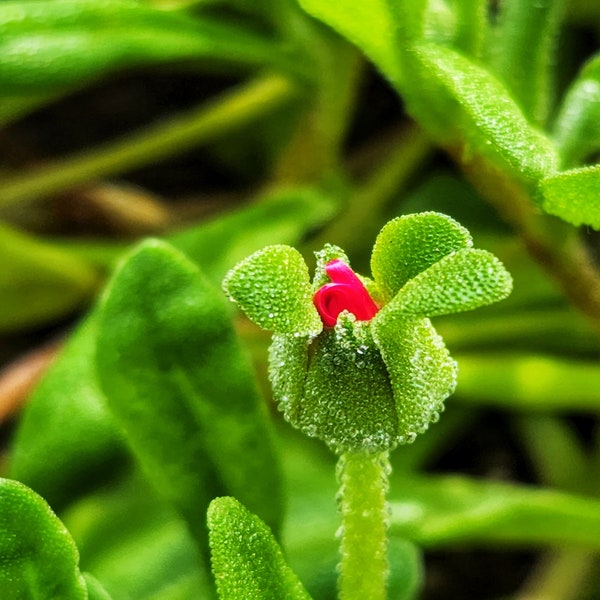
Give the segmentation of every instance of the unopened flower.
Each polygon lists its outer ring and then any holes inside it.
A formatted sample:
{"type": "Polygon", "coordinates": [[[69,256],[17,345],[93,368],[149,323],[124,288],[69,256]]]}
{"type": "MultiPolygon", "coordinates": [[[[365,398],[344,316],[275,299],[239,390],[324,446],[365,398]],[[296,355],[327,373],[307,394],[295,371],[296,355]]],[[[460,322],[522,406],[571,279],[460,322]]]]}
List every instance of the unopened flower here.
{"type": "Polygon", "coordinates": [[[328,244],[317,255],[317,268],[311,285],[307,266],[299,252],[286,245],[269,246],[248,257],[231,270],[224,281],[224,290],[257,325],[274,332],[269,358],[270,377],[275,397],[286,419],[309,435],[322,439],[337,452],[356,451],[378,452],[415,439],[443,411],[443,402],[455,389],[457,367],[428,317],[472,309],[507,297],[512,287],[511,277],[497,258],[487,251],[473,249],[470,233],[450,217],[438,213],[428,212],[400,217],[386,224],[376,239],[371,258],[372,280],[355,273],[342,249],[328,244]]]}

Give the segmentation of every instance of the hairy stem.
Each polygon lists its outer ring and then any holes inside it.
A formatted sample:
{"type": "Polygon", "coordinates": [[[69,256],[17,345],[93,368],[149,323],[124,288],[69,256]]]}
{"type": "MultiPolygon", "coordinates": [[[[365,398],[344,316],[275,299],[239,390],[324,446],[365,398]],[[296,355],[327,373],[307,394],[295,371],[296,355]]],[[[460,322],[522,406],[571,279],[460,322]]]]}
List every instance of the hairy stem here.
{"type": "Polygon", "coordinates": [[[0,206],[6,206],[50,195],[101,177],[122,173],[136,167],[157,161],[184,151],[201,144],[211,142],[221,136],[250,123],[290,100],[298,91],[293,82],[279,75],[267,75],[256,79],[190,112],[150,127],[123,140],[117,141],[70,158],[47,164],[43,168],[4,181],[0,187],[0,206]]]}
{"type": "Polygon", "coordinates": [[[388,453],[371,454],[347,452],[341,456],[338,465],[338,474],[340,482],[340,509],[342,517],[341,538],[341,557],[339,587],[341,600],[385,600],[388,572],[387,534],[388,518],[386,497],[390,467],[388,453]]]}

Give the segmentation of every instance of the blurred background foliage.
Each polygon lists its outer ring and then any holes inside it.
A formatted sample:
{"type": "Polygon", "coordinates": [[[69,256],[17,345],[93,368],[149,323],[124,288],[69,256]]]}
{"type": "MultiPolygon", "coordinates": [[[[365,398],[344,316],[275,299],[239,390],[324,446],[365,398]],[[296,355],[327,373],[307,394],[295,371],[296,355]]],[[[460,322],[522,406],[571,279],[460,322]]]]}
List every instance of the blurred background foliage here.
{"type": "MultiPolygon", "coordinates": [[[[234,321],[242,349],[233,338],[226,306],[219,315],[226,356],[250,354],[260,389],[247,382],[232,419],[257,421],[249,455],[214,435],[209,448],[195,446],[194,431],[219,418],[173,408],[173,440],[192,439],[181,452],[194,468],[195,484],[177,471],[177,455],[168,437],[140,450],[132,438],[155,439],[153,415],[146,431],[127,429],[117,396],[129,387],[110,372],[131,372],[134,392],[169,396],[162,353],[180,358],[175,366],[203,387],[202,349],[212,333],[200,331],[197,338],[169,321],[163,337],[151,319],[139,334],[152,348],[118,362],[136,343],[118,335],[122,322],[146,311],[154,317],[173,302],[194,322],[194,297],[216,303],[221,278],[238,260],[268,243],[296,244],[307,258],[326,241],[345,247],[356,269],[366,272],[375,234],[390,217],[432,209],[451,215],[471,231],[477,245],[498,254],[516,280],[508,301],[473,313],[436,319],[436,326],[460,364],[459,386],[440,422],[414,444],[395,450],[390,494],[394,598],[600,599],[597,552],[600,547],[600,356],[599,189],[595,165],[600,149],[600,5],[593,1],[397,1],[396,13],[382,0],[363,2],[208,0],[1,0],[0,5],[0,389],[1,475],[19,480],[44,497],[68,527],[79,549],[82,564],[116,600],[212,597],[204,560],[204,511],[212,495],[235,494],[275,529],[293,568],[315,599],[335,597],[336,524],[334,460],[320,444],[302,438],[283,423],[271,400],[266,376],[267,336],[239,317],[234,321]],[[131,256],[135,243],[149,236],[164,240],[183,254],[151,246],[131,256]],[[124,255],[130,258],[112,280],[100,317],[95,303],[124,255]],[[150,282],[182,280],[180,295],[150,282]],[[114,352],[93,360],[98,337],[114,352]],[[276,433],[262,446],[265,412],[276,433]],[[403,53],[395,50],[398,39],[421,39],[403,53]],[[205,277],[195,284],[189,273],[198,267],[205,277]],[[166,495],[164,483],[182,477],[166,495]]],[[[243,356],[227,366],[247,372],[243,356]]]]}

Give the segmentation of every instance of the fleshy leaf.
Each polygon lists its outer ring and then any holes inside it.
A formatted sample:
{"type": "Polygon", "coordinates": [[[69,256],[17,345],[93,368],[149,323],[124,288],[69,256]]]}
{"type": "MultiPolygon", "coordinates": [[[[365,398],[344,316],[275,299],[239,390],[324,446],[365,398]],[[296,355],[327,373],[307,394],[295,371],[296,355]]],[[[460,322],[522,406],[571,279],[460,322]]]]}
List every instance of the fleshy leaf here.
{"type": "Polygon", "coordinates": [[[43,499],[25,485],[9,479],[0,479],[0,597],[6,599],[40,599],[87,600],[86,585],[79,571],[79,555],[74,542],[65,527],[43,499]]]}
{"type": "Polygon", "coordinates": [[[600,231],[600,198],[598,192],[600,188],[600,165],[586,167],[562,172],[542,180],[540,187],[543,197],[543,207],[545,211],[577,226],[588,225],[600,231]]]}
{"type": "Polygon", "coordinates": [[[519,107],[501,83],[484,68],[452,49],[435,44],[419,44],[414,51],[413,87],[403,91],[409,112],[443,143],[463,143],[465,150],[463,160],[467,163],[471,154],[478,152],[526,183],[535,183],[555,170],[558,159],[553,144],[539,131],[530,125],[519,107]]]}
{"type": "Polygon", "coordinates": [[[332,244],[325,244],[323,248],[315,253],[316,263],[315,274],[313,278],[313,292],[315,292],[322,286],[330,282],[331,281],[326,272],[326,266],[330,261],[338,259],[349,265],[350,262],[344,250],[337,246],[332,244]]]}
{"type": "Polygon", "coordinates": [[[499,301],[508,296],[512,288],[512,278],[501,262],[492,254],[484,250],[472,249],[464,249],[448,255],[408,282],[400,291],[388,306],[390,310],[399,310],[406,314],[425,316],[436,316],[469,310],[499,301]]]}
{"type": "Polygon", "coordinates": [[[397,412],[399,443],[409,443],[415,440],[417,434],[425,431],[431,422],[437,421],[443,408],[443,401],[455,390],[457,367],[455,362],[450,356],[442,340],[433,327],[428,319],[406,316],[388,305],[378,313],[372,322],[373,337],[380,351],[390,377],[397,412]]]}
{"type": "Polygon", "coordinates": [[[335,327],[324,331],[315,342],[301,405],[294,409],[295,420],[291,423],[310,436],[315,436],[322,440],[336,452],[355,451],[365,451],[374,452],[388,449],[396,445],[397,421],[393,397],[386,368],[371,337],[369,323],[356,321],[347,313],[341,314],[335,327]]]}
{"type": "Polygon", "coordinates": [[[263,600],[268,598],[286,600],[310,600],[310,596],[294,573],[286,563],[282,552],[273,535],[264,522],[245,508],[234,498],[222,497],[212,501],[208,510],[208,523],[210,534],[211,559],[219,596],[223,600],[263,600]]]}
{"type": "Polygon", "coordinates": [[[111,597],[101,584],[92,576],[88,573],[84,573],[83,575],[86,585],[87,593],[88,595],[87,600],[111,600],[111,597]]]}
{"type": "Polygon", "coordinates": [[[377,284],[384,288],[390,299],[411,279],[453,251],[472,246],[472,240],[468,231],[451,217],[435,212],[424,212],[399,217],[387,223],[377,237],[371,259],[371,269],[377,284]]]}
{"type": "Polygon", "coordinates": [[[219,291],[208,283],[196,266],[168,244],[155,240],[148,240],[137,247],[126,257],[112,279],[101,304],[98,325],[97,363],[99,379],[112,413],[124,431],[132,451],[155,488],[181,513],[202,549],[207,539],[202,505],[207,506],[212,495],[222,489],[237,495],[276,527],[279,521],[281,506],[279,471],[270,433],[257,391],[251,367],[238,343],[230,320],[227,301],[219,291]]]}
{"type": "Polygon", "coordinates": [[[312,300],[313,294],[307,265],[299,252],[293,248],[285,245],[272,245],[256,252],[235,266],[227,275],[223,283],[224,289],[231,299],[238,304],[251,320],[261,327],[276,333],[293,333],[312,336],[317,335],[322,329],[322,322],[312,300]]]}

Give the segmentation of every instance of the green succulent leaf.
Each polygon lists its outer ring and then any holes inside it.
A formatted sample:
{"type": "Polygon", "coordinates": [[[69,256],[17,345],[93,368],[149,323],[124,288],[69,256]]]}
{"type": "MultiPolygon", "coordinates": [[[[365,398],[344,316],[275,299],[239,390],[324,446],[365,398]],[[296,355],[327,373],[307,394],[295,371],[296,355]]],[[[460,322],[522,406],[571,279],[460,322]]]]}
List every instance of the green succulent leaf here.
{"type": "Polygon", "coordinates": [[[227,275],[223,283],[224,290],[239,306],[253,322],[265,329],[278,333],[288,334],[293,333],[312,336],[317,335],[322,329],[321,319],[312,301],[313,294],[307,265],[299,252],[291,247],[283,245],[272,245],[256,252],[235,266],[227,275]]]}
{"type": "Polygon", "coordinates": [[[123,429],[134,454],[157,490],[175,506],[186,520],[201,548],[205,542],[205,522],[202,509],[217,491],[215,473],[225,490],[235,493],[277,528],[281,507],[279,471],[270,433],[260,401],[249,362],[241,350],[230,321],[227,300],[207,282],[195,265],[166,243],[151,239],[136,247],[125,259],[115,274],[104,296],[99,312],[97,355],[99,379],[114,417],[123,429]]]}
{"type": "Polygon", "coordinates": [[[504,86],[485,69],[452,49],[429,43],[415,46],[411,61],[415,86],[403,91],[410,112],[442,142],[450,144],[463,140],[466,162],[474,152],[485,156],[526,183],[535,183],[556,169],[557,158],[553,143],[530,124],[504,86]],[[423,98],[423,90],[428,90],[427,96],[423,98]]]}
{"type": "Polygon", "coordinates": [[[262,600],[268,598],[287,600],[310,600],[310,596],[294,573],[286,563],[281,549],[267,525],[233,498],[223,497],[212,501],[208,510],[208,523],[210,534],[211,560],[220,600],[262,600]]]}
{"type": "Polygon", "coordinates": [[[376,283],[384,289],[390,299],[411,279],[453,251],[471,247],[473,241],[468,231],[451,217],[435,212],[424,212],[399,217],[387,223],[377,237],[371,257],[371,269],[376,283]]]}
{"type": "Polygon", "coordinates": [[[450,356],[442,340],[433,327],[428,319],[406,316],[388,305],[377,314],[372,322],[373,337],[380,351],[391,381],[398,423],[398,434],[400,443],[413,442],[418,433],[424,432],[431,422],[437,421],[443,408],[443,401],[453,392],[456,385],[457,365],[450,356]]]}
{"type": "Polygon", "coordinates": [[[87,600],[86,585],[78,569],[79,557],[76,546],[65,527],[42,498],[22,483],[7,479],[0,479],[0,598],[23,599],[33,598],[41,600],[87,600]]]}
{"type": "Polygon", "coordinates": [[[600,148],[600,53],[585,64],[580,74],[571,85],[567,91],[561,105],[553,127],[553,137],[561,158],[561,164],[563,168],[570,168],[578,165],[600,148]]]}
{"type": "Polygon", "coordinates": [[[57,509],[87,489],[121,468],[127,461],[122,436],[107,407],[96,376],[94,358],[96,339],[96,317],[93,313],[79,326],[39,384],[28,401],[21,416],[13,444],[9,466],[9,476],[33,488],[57,509]]]}
{"type": "Polygon", "coordinates": [[[596,549],[600,547],[600,503],[597,499],[544,489],[473,480],[463,477],[452,476],[401,480],[396,488],[402,490],[402,496],[398,498],[391,497],[391,534],[406,537],[428,547],[438,547],[458,543],[483,544],[500,544],[554,545],[562,547],[566,544],[587,546],[596,549]]]}
{"type": "Polygon", "coordinates": [[[409,281],[398,293],[389,305],[391,310],[399,310],[406,314],[432,317],[474,309],[503,299],[509,295],[512,289],[512,278],[499,259],[489,252],[477,249],[463,249],[448,255],[409,281]]]}
{"type": "Polygon", "coordinates": [[[550,214],[554,215],[576,226],[588,225],[598,230],[600,229],[600,197],[598,192],[600,188],[600,165],[590,166],[562,172],[541,181],[540,190],[543,197],[543,209],[550,214]]]}

